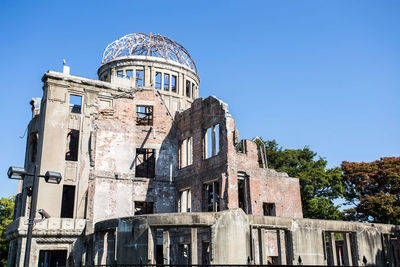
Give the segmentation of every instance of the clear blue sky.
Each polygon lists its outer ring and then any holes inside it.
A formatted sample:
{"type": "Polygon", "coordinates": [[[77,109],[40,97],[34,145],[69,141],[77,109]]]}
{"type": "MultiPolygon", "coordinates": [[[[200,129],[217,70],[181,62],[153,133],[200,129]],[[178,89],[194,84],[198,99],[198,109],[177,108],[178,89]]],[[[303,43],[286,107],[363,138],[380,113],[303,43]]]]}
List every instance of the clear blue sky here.
{"type": "Polygon", "coordinates": [[[67,60],[73,75],[95,78],[103,51],[107,44],[122,36],[133,32],[158,33],[168,36],[186,47],[196,62],[201,80],[200,96],[215,95],[229,104],[230,111],[236,119],[241,139],[261,136],[265,139],[274,139],[285,148],[300,148],[306,145],[328,160],[330,166],[340,165],[341,161],[372,161],[384,156],[399,156],[400,146],[400,1],[389,0],[379,1],[361,0],[309,1],[303,0],[245,1],[34,1],[2,0],[0,6],[1,63],[0,67],[2,99],[0,107],[2,116],[0,167],[0,197],[15,194],[18,185],[5,177],[9,165],[23,166],[26,139],[18,137],[23,135],[31,116],[29,100],[42,95],[41,77],[48,70],[61,71],[63,57],[67,60]]]}

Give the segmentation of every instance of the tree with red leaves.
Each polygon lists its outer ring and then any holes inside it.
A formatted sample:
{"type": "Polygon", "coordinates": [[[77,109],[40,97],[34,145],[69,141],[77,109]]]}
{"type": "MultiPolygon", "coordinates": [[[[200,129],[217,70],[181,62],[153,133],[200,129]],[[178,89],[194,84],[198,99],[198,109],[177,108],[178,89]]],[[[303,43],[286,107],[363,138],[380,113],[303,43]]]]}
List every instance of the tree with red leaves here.
{"type": "Polygon", "coordinates": [[[369,222],[400,224],[400,157],[385,157],[378,160],[367,163],[348,162],[344,161],[341,165],[344,177],[345,192],[344,195],[349,204],[355,206],[344,211],[347,219],[369,222]]]}

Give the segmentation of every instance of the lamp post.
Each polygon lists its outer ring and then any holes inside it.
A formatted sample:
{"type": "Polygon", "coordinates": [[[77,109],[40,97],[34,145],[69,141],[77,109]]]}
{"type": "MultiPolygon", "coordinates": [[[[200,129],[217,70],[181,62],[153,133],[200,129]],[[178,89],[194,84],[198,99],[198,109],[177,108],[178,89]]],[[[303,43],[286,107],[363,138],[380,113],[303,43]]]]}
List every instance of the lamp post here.
{"type": "Polygon", "coordinates": [[[30,212],[28,222],[28,230],[27,234],[26,243],[24,263],[24,267],[29,267],[30,253],[31,247],[32,233],[37,205],[38,192],[39,182],[39,178],[43,177],[47,183],[59,184],[62,178],[60,173],[47,171],[44,176],[39,174],[39,166],[35,164],[34,168],[34,172],[32,173],[27,172],[24,168],[18,167],[10,167],[7,173],[8,177],[11,179],[24,180],[25,177],[29,176],[33,177],[32,193],[32,197],[30,207],[30,212]]]}

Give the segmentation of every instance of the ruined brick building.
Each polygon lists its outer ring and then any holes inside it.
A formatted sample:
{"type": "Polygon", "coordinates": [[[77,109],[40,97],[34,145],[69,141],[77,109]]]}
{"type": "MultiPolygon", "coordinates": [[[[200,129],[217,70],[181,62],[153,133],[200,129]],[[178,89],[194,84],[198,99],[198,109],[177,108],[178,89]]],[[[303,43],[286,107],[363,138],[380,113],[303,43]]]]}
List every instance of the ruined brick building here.
{"type": "MultiPolygon", "coordinates": [[[[37,209],[44,209],[51,217],[34,225],[32,250],[30,261],[35,266],[73,266],[85,264],[161,263],[221,264],[225,263],[284,264],[360,265],[365,261],[385,266],[386,262],[399,266],[399,226],[303,219],[298,179],[270,169],[259,167],[257,145],[249,140],[239,140],[235,121],[229,113],[227,105],[215,97],[199,98],[199,80],[195,63],[185,48],[166,37],[158,35],[131,34],[113,42],[105,49],[97,80],[71,75],[68,66],[64,66],[63,73],[49,71],[43,75],[43,97],[32,99],[32,119],[29,124],[26,151],[25,169],[30,170],[37,164],[42,173],[48,170],[62,173],[62,182],[58,185],[40,182],[37,209]]],[[[31,179],[20,182],[16,199],[15,220],[7,227],[7,237],[10,242],[8,266],[23,266],[28,210],[29,210],[31,179]]]]}

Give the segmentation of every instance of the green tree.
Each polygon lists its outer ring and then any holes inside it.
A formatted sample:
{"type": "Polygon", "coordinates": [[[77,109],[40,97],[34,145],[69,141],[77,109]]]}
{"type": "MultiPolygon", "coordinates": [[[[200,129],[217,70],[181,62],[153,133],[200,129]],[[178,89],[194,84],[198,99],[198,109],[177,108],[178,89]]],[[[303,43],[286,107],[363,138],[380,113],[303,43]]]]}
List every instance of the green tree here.
{"type": "Polygon", "coordinates": [[[5,239],[5,235],[6,227],[9,223],[11,223],[13,219],[14,203],[14,197],[11,197],[7,198],[1,198],[0,201],[0,266],[6,266],[7,264],[8,248],[8,243],[5,239]]]}
{"type": "Polygon", "coordinates": [[[400,224],[400,157],[384,157],[379,160],[367,163],[347,162],[342,162],[342,167],[344,178],[345,191],[344,195],[349,204],[355,205],[354,207],[344,211],[347,219],[369,222],[400,224]]]}
{"type": "MultiPolygon", "coordinates": [[[[342,219],[343,215],[338,206],[334,205],[333,200],[343,196],[343,192],[344,188],[342,182],[342,175],[340,167],[331,168],[327,168],[327,161],[319,156],[306,146],[301,149],[284,149],[278,145],[275,140],[269,141],[257,140],[256,141],[259,146],[265,145],[268,167],[280,172],[286,172],[289,176],[299,178],[303,211],[303,216],[307,218],[338,220],[342,219]]],[[[260,166],[262,164],[260,158],[260,166]]]]}

